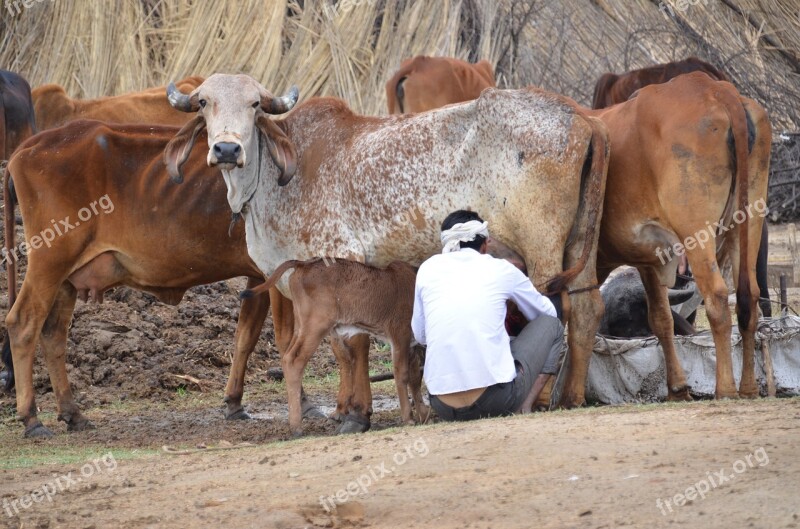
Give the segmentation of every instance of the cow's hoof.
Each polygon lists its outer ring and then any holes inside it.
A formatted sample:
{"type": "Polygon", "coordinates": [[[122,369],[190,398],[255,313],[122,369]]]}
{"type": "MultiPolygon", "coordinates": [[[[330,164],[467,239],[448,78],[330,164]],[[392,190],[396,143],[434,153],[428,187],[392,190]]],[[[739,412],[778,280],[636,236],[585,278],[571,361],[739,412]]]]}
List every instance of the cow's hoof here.
{"type": "Polygon", "coordinates": [[[672,389],[673,390],[668,391],[667,401],[672,402],[687,402],[694,401],[690,394],[688,386],[682,386],[684,387],[672,389]]]}
{"type": "Polygon", "coordinates": [[[582,407],[585,403],[585,399],[572,398],[566,397],[558,404],[557,408],[562,409],[573,409],[582,407]]]}
{"type": "Polygon", "coordinates": [[[338,423],[341,423],[345,415],[338,411],[339,410],[335,410],[327,417],[331,420],[338,423]]]}
{"type": "Polygon", "coordinates": [[[344,418],[340,426],[337,428],[336,433],[339,434],[362,433],[368,431],[371,425],[368,418],[354,414],[347,414],[344,418]]]}
{"type": "Polygon", "coordinates": [[[755,387],[748,388],[740,388],[739,397],[743,399],[756,399],[760,397],[759,390],[755,387]]]}
{"type": "Polygon", "coordinates": [[[239,408],[239,409],[231,413],[226,413],[225,419],[230,421],[241,420],[249,420],[252,418],[243,408],[239,408]]]}
{"type": "Polygon", "coordinates": [[[37,423],[26,428],[24,434],[24,438],[50,438],[54,436],[53,432],[47,428],[42,425],[39,421],[37,423]]]}
{"type": "Polygon", "coordinates": [[[715,392],[715,400],[735,400],[739,398],[739,393],[735,389],[731,391],[719,391],[715,392]]]}
{"type": "Polygon", "coordinates": [[[300,430],[295,430],[290,433],[290,437],[293,439],[297,439],[302,437],[303,436],[303,432],[302,429],[298,429],[300,430]]]}
{"type": "Polygon", "coordinates": [[[302,416],[305,418],[328,418],[318,407],[307,400],[303,400],[301,408],[302,412],[302,416]]]}
{"type": "Polygon", "coordinates": [[[87,418],[80,418],[80,419],[69,421],[67,424],[67,430],[71,432],[78,432],[82,431],[95,430],[96,426],[87,418]]]}

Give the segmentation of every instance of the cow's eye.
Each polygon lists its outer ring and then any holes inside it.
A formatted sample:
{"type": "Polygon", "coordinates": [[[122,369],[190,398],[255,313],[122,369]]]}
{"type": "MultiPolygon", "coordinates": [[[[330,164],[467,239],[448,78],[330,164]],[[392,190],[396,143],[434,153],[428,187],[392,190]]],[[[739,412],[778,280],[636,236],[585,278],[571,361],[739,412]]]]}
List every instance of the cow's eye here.
{"type": "Polygon", "coordinates": [[[207,101],[203,99],[200,99],[199,102],[199,104],[201,108],[205,108],[207,103],[207,101]]]}
{"type": "Polygon", "coordinates": [[[256,108],[260,105],[260,101],[256,101],[250,105],[254,108],[256,108]]]}

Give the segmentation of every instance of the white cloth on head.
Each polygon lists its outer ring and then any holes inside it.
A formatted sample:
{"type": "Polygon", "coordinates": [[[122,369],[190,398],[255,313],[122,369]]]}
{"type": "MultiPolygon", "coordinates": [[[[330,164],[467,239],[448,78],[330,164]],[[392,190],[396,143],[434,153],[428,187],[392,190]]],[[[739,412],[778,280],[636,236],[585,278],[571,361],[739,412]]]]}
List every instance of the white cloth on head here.
{"type": "Polygon", "coordinates": [[[442,231],[440,238],[443,248],[442,253],[444,254],[460,250],[460,242],[468,242],[472,241],[479,235],[488,238],[488,222],[484,221],[482,222],[475,220],[464,223],[457,223],[452,228],[442,231]]]}

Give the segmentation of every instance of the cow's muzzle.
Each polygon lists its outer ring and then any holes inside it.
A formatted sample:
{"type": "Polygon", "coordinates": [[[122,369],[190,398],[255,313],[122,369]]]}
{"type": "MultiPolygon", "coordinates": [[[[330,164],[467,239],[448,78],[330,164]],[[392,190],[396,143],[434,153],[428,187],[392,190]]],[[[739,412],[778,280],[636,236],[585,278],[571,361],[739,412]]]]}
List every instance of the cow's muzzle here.
{"type": "Polygon", "coordinates": [[[209,162],[212,165],[225,165],[230,164],[241,168],[244,164],[243,150],[240,144],[232,142],[217,142],[213,146],[209,162]]]}

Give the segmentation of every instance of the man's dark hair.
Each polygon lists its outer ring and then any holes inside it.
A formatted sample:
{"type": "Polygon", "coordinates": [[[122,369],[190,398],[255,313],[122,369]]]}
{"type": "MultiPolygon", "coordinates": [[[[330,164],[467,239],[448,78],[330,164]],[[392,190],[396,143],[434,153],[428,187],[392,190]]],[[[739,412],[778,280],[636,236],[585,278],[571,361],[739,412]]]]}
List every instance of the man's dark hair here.
{"type": "MultiPolygon", "coordinates": [[[[441,228],[442,232],[451,229],[454,225],[471,221],[483,222],[483,220],[476,212],[465,210],[458,210],[449,214],[442,223],[441,228]]],[[[481,247],[487,238],[481,235],[477,235],[473,241],[464,242],[460,242],[460,248],[470,248],[479,251],[481,247]]]]}

